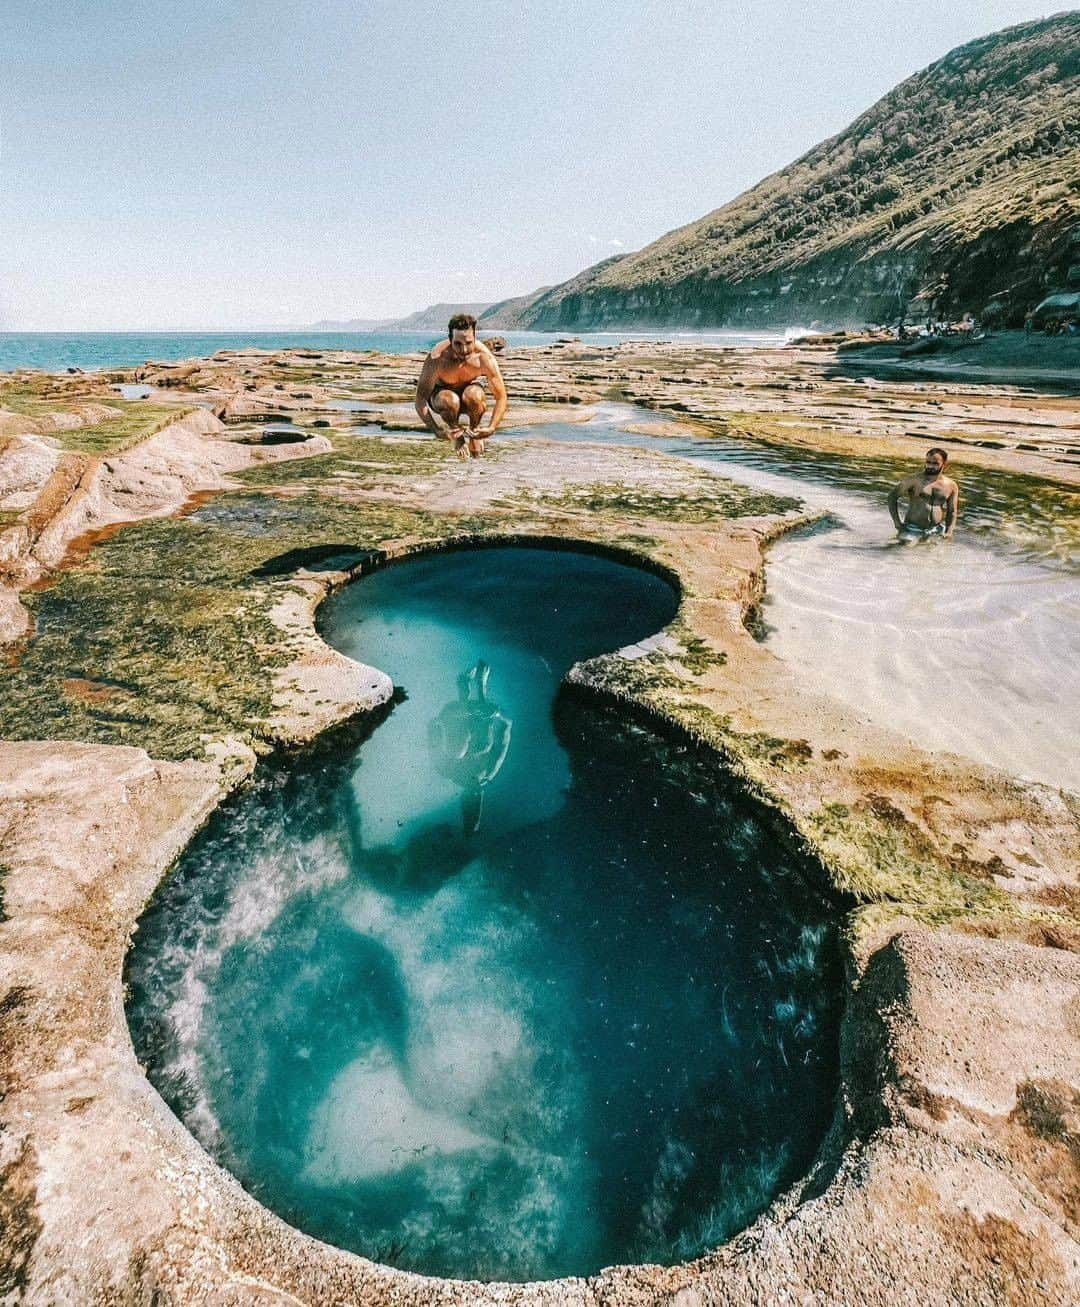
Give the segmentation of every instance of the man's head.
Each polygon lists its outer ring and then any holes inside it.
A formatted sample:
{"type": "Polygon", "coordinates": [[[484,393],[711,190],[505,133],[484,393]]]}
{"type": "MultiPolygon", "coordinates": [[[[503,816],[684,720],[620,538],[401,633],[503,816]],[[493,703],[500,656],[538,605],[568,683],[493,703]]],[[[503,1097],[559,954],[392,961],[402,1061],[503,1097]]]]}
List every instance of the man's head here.
{"type": "Polygon", "coordinates": [[[940,447],[933,447],[926,451],[924,470],[926,474],[936,477],[942,473],[948,461],[949,456],[946,450],[940,447]]]}
{"type": "Polygon", "coordinates": [[[472,314],[455,314],[448,322],[448,333],[452,351],[456,357],[465,358],[475,347],[477,320],[472,314]]]}

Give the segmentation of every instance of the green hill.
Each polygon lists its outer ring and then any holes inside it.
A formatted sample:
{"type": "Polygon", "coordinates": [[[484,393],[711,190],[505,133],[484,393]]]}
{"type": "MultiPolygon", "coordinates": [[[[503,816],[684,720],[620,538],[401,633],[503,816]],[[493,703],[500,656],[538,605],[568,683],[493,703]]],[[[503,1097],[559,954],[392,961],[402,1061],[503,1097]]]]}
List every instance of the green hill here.
{"type": "Polygon", "coordinates": [[[971,41],[902,83],[841,132],[721,208],[631,254],[606,261],[500,315],[502,325],[558,330],[616,327],[762,326],[817,321],[830,325],[896,320],[905,305],[914,317],[986,310],[1015,321],[1051,288],[1080,280],[1080,13],[1073,11],[971,41]]]}

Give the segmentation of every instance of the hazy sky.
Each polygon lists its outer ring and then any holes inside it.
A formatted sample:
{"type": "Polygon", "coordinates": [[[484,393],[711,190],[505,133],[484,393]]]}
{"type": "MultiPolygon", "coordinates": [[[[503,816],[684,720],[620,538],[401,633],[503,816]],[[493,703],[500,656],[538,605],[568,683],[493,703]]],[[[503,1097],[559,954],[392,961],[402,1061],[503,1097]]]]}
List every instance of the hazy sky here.
{"type": "Polygon", "coordinates": [[[1061,9],[1019,0],[898,0],[545,0],[520,13],[508,0],[457,5],[383,0],[180,0],[0,0],[0,330],[200,329],[400,315],[437,300],[493,300],[564,279],[607,254],[640,246],[716,207],[844,126],[899,81],[975,36],[1061,9]]]}

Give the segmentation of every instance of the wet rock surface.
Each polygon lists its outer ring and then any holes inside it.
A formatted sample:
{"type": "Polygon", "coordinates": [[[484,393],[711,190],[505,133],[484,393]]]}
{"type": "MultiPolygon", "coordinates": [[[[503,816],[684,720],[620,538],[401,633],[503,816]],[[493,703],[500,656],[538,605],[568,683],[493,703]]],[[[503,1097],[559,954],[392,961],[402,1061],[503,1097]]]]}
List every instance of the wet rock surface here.
{"type": "MultiPolygon", "coordinates": [[[[1080,799],[914,745],[807,689],[746,630],[764,583],[763,548],[806,514],[654,451],[519,438],[464,466],[439,442],[410,435],[407,407],[420,358],[328,353],[320,359],[250,351],[142,374],[157,387],[168,376],[178,407],[248,394],[291,422],[332,421],[317,440],[263,450],[236,444],[211,414],[168,426],[116,456],[32,458],[0,448],[0,482],[34,498],[0,534],[8,596],[21,589],[37,626],[7,665],[0,751],[0,1122],[0,1289],[9,1301],[524,1303],[1071,1303],[1080,1298],[1078,1115],[1080,1099],[1080,799]],[[210,1160],[154,1093],[134,1058],[122,1011],[122,959],[142,906],[194,830],[269,748],[301,741],[386,699],[386,678],[327,649],[313,629],[317,600],[374,560],[444,544],[525,536],[584,541],[671,571],[683,587],[681,611],[660,641],[578,666],[572,682],[663,722],[720,761],[769,806],[847,900],[848,990],[842,1037],[842,1087],[831,1132],[809,1174],[743,1234],[691,1266],[614,1268],[590,1279],[525,1285],[464,1284],[409,1275],[317,1244],[270,1215],[210,1160]],[[397,436],[353,430],[356,414],[329,406],[342,398],[365,403],[397,436]],[[296,450],[289,462],[256,464],[255,455],[296,450]]],[[[573,342],[501,356],[514,402],[561,414],[628,397],[693,430],[740,430],[746,439],[829,453],[906,457],[943,438],[982,465],[1076,483],[1077,399],[1019,387],[854,374],[832,349],[732,353],[638,343],[605,351],[573,342]]],[[[49,403],[73,404],[59,379],[49,403]]]]}

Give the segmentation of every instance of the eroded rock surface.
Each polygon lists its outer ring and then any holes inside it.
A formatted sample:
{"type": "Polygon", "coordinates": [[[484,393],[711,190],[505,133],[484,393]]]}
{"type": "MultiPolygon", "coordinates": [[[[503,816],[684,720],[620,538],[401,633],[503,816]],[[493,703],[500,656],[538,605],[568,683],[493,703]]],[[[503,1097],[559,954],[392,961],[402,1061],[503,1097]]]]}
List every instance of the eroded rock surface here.
{"type": "MultiPolygon", "coordinates": [[[[41,502],[32,546],[8,551],[9,591],[43,568],[50,587],[27,595],[42,626],[7,667],[0,765],[0,1218],[0,1296],[10,1302],[703,1304],[712,1303],[1072,1303],[1080,1299],[1080,801],[1073,795],[917,747],[804,687],[746,628],[762,590],[767,542],[807,518],[799,504],[741,489],[717,475],[649,450],[522,439],[464,467],[439,442],[412,438],[407,413],[375,412],[400,438],[353,432],[333,399],[402,405],[419,359],[369,355],[315,357],[245,351],[147,375],[184,398],[224,402],[242,392],[298,421],[331,420],[330,435],[289,447],[288,464],[256,459],[204,411],[93,465],[42,459],[43,488],[67,466],[54,506],[41,502]],[[330,651],[313,628],[320,596],[385,558],[450,542],[525,536],[581,540],[665,569],[682,584],[681,612],[661,638],[577,667],[572,682],[664,720],[737,773],[817,858],[844,902],[848,976],[837,1115],[812,1172],[731,1243],[688,1267],[619,1267],[587,1280],[490,1286],[423,1279],[324,1246],[274,1218],[210,1160],[150,1087],[132,1052],[123,1013],[122,959],[142,906],[192,832],[268,748],[298,742],[389,697],[388,678],[330,651]]],[[[638,344],[604,352],[574,343],[503,355],[515,398],[557,415],[620,393],[679,414],[680,430],[739,423],[749,439],[905,453],[914,413],[921,443],[949,428],[974,441],[993,429],[1035,449],[972,449],[986,463],[1075,480],[1067,443],[1076,403],[1059,396],[941,392],[909,384],[829,379],[836,357],[811,350],[740,356],[638,344]]]]}

